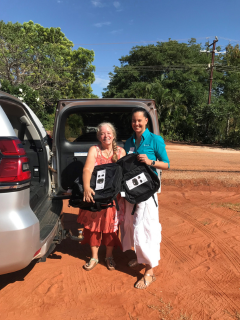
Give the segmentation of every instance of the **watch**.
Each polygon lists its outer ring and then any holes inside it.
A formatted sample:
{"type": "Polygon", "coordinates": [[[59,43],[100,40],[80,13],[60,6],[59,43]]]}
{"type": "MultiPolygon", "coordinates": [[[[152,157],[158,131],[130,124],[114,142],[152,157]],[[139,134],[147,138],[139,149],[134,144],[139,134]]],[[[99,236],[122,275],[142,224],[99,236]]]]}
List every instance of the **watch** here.
{"type": "Polygon", "coordinates": [[[154,166],[155,165],[155,161],[153,160],[151,164],[151,166],[154,166]]]}

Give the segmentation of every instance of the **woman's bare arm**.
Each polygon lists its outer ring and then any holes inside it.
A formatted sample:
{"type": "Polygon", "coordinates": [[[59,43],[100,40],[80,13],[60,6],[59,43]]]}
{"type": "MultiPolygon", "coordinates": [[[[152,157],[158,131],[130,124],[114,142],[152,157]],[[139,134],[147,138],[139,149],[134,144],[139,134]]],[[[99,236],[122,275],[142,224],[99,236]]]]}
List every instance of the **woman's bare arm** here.
{"type": "Polygon", "coordinates": [[[121,158],[126,155],[126,151],[122,148],[121,149],[120,158],[121,158]]]}

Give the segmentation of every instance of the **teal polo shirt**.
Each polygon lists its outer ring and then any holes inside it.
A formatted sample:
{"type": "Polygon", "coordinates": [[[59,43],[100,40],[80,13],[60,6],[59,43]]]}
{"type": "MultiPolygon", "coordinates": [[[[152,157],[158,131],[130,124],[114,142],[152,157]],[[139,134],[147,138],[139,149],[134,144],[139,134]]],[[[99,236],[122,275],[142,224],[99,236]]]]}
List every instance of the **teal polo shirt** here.
{"type": "MultiPolygon", "coordinates": [[[[136,137],[135,132],[125,143],[124,148],[127,154],[131,153],[146,154],[149,159],[152,160],[156,161],[158,160],[168,164],[168,167],[170,167],[170,162],[166,152],[165,145],[164,141],[162,137],[152,133],[147,129],[146,129],[142,135],[141,140],[141,141],[138,148],[137,148],[135,143],[136,141],[136,137]]],[[[152,167],[151,167],[153,171],[157,173],[156,168],[152,167]]]]}

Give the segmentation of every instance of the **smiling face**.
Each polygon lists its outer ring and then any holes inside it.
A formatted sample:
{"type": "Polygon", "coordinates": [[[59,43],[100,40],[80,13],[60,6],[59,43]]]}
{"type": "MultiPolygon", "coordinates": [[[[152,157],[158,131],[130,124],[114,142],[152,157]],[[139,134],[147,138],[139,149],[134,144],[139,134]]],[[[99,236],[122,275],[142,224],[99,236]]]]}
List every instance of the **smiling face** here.
{"type": "Polygon", "coordinates": [[[110,127],[106,125],[105,125],[101,127],[98,134],[98,138],[102,145],[105,146],[110,146],[108,145],[112,144],[114,137],[113,133],[110,127]]]}
{"type": "Polygon", "coordinates": [[[135,112],[132,116],[132,127],[136,134],[143,134],[143,133],[145,130],[148,122],[148,118],[145,117],[143,112],[139,111],[140,112],[135,112]]]}

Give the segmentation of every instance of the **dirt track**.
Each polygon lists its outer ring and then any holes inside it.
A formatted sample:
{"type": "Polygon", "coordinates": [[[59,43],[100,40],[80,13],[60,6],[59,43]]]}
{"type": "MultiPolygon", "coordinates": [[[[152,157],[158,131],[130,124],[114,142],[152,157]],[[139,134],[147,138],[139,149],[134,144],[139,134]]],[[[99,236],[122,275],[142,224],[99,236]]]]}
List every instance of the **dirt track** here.
{"type": "MultiPolygon", "coordinates": [[[[162,192],[159,196],[160,220],[163,228],[161,248],[161,261],[155,272],[158,280],[146,290],[135,290],[133,285],[141,275],[142,266],[131,269],[127,267],[127,262],[134,255],[130,251],[124,254],[119,249],[113,253],[118,266],[118,271],[109,272],[104,265],[104,248],[100,248],[100,264],[90,272],[83,271],[82,266],[90,255],[90,248],[69,240],[63,241],[45,263],[33,263],[24,270],[12,274],[0,276],[0,318],[7,320],[67,319],[65,320],[86,319],[90,320],[107,319],[167,319],[179,320],[240,319],[240,191],[240,151],[172,144],[168,144],[167,148],[171,163],[171,170],[163,174],[162,192]]],[[[69,209],[65,203],[64,210],[64,225],[76,229],[76,211],[69,209]]]]}

